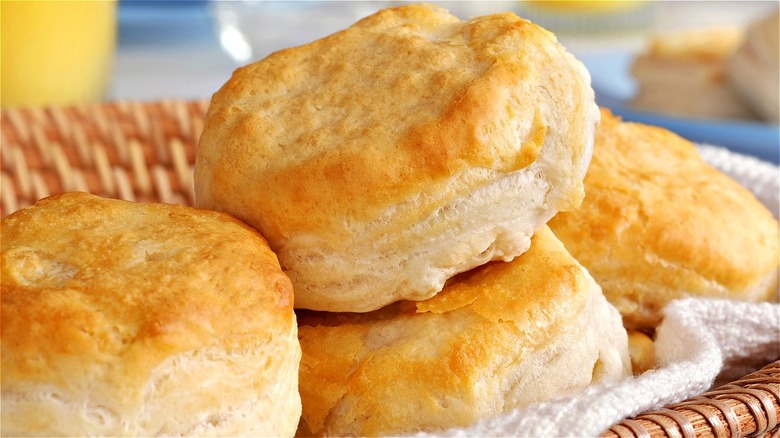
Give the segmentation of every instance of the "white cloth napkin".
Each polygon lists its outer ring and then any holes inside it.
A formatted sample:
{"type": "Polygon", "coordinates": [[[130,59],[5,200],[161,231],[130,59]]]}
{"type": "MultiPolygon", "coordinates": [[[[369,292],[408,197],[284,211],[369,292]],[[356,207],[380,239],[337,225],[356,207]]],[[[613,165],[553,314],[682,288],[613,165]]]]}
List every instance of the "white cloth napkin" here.
{"type": "MultiPolygon", "coordinates": [[[[689,298],[672,302],[664,310],[664,319],[657,331],[655,344],[658,367],[652,371],[614,383],[590,387],[573,395],[511,411],[498,417],[485,420],[466,428],[448,430],[435,436],[522,436],[545,437],[574,436],[597,436],[622,419],[697,395],[709,389],[717,378],[725,382],[738,378],[780,357],[780,305],[767,303],[756,304],[722,300],[689,298]]],[[[778,199],[780,195],[780,167],[709,145],[699,145],[698,149],[704,159],[745,186],[778,217],[778,199]]]]}

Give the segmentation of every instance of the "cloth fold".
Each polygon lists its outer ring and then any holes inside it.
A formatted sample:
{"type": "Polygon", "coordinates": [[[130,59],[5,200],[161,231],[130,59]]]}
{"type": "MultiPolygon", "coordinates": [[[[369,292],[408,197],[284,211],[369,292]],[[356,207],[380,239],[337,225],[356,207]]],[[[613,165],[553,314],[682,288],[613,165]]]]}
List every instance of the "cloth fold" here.
{"type": "Polygon", "coordinates": [[[511,411],[501,416],[486,420],[467,428],[450,430],[436,436],[468,437],[481,436],[525,436],[532,437],[597,436],[622,419],[697,395],[709,389],[718,375],[725,374],[731,377],[738,377],[756,369],[780,357],[780,305],[767,303],[745,303],[728,300],[715,300],[692,298],[674,301],[665,308],[665,317],[657,332],[656,343],[657,368],[635,377],[631,377],[615,383],[590,387],[573,395],[511,411]]]}
{"type": "MultiPolygon", "coordinates": [[[[626,418],[698,395],[712,387],[714,383],[727,383],[780,358],[780,303],[748,303],[721,299],[687,298],[674,301],[664,309],[664,320],[656,331],[655,348],[657,367],[643,374],[613,383],[593,386],[571,395],[508,412],[500,416],[484,420],[467,428],[453,429],[432,435],[458,437],[489,436],[529,436],[538,437],[581,436],[598,436],[614,424],[626,418]]],[[[780,193],[780,167],[709,145],[698,145],[698,150],[704,159],[748,188],[777,218],[780,193]]]]}

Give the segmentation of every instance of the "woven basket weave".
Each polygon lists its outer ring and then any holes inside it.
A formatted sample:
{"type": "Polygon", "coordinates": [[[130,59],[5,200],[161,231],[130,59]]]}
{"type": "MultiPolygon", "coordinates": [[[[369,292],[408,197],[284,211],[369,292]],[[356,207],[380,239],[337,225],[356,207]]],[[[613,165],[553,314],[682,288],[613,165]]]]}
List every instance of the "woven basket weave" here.
{"type": "MultiPolygon", "coordinates": [[[[1,110],[0,144],[0,217],[32,204],[43,197],[67,191],[84,191],[108,197],[144,202],[160,202],[192,205],[193,201],[192,174],[196,144],[202,130],[208,102],[204,101],[159,101],[155,102],[115,102],[104,104],[51,108],[7,109],[1,110]]],[[[692,399],[643,414],[615,425],[603,436],[609,437],[780,436],[780,360],[735,382],[692,399]]]]}
{"type": "Polygon", "coordinates": [[[159,201],[169,203],[190,204],[194,201],[192,187],[192,166],[195,146],[202,130],[207,101],[161,101],[153,103],[131,102],[117,102],[110,104],[64,107],[12,109],[2,109],[2,125],[0,141],[2,145],[1,202],[0,215],[4,215],[29,205],[48,195],[68,191],[85,191],[108,197],[139,201],[159,201]]]}

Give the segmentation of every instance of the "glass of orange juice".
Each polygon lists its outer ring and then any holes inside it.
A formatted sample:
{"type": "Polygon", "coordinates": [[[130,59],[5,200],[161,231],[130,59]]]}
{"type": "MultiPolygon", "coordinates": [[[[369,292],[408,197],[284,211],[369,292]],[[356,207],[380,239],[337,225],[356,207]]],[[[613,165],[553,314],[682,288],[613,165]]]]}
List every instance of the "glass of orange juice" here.
{"type": "Polygon", "coordinates": [[[69,1],[39,0],[0,0],[0,105],[4,107],[42,105],[59,105],[101,101],[105,97],[109,86],[116,43],[116,11],[117,5],[115,0],[76,0],[69,1]]]}
{"type": "Polygon", "coordinates": [[[519,2],[520,8],[525,17],[555,32],[569,32],[579,34],[602,34],[614,32],[641,31],[650,27],[655,19],[655,2],[650,0],[524,0],[519,2]]]}

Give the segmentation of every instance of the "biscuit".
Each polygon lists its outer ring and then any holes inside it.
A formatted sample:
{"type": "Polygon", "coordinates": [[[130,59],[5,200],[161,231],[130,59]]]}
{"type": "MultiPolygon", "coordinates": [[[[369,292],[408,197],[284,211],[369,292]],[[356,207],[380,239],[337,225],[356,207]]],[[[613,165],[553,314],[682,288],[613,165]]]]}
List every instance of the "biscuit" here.
{"type": "Polygon", "coordinates": [[[637,330],[628,330],[628,336],[629,356],[630,356],[633,374],[638,375],[652,369],[657,365],[655,355],[654,341],[648,334],[637,330]]]}
{"type": "Polygon", "coordinates": [[[727,62],[727,72],[730,82],[747,104],[766,121],[776,124],[780,123],[780,12],[776,12],[750,24],[747,29],[747,37],[742,45],[727,62]]]}
{"type": "Polygon", "coordinates": [[[630,71],[637,84],[637,92],[630,103],[634,108],[680,116],[709,119],[757,119],[756,114],[731,85],[726,74],[727,61],[744,39],[744,31],[736,27],[714,27],[676,31],[654,36],[647,49],[633,61],[630,71]]]}
{"type": "Polygon", "coordinates": [[[370,313],[334,313],[299,310],[299,334],[302,350],[300,381],[303,410],[299,435],[360,436],[401,435],[470,425],[478,420],[496,416],[505,411],[575,391],[595,382],[618,380],[630,372],[626,332],[617,311],[606,300],[595,282],[545,226],[534,237],[530,250],[510,262],[492,262],[451,278],[441,293],[423,302],[399,302],[370,313]]]}
{"type": "Polygon", "coordinates": [[[255,231],[222,213],[197,210],[189,207],[110,200],[82,193],[70,193],[48,198],[4,218],[1,225],[2,371],[2,435],[91,436],[294,435],[301,410],[297,384],[300,354],[291,286],[266,243],[255,231]]]}
{"type": "Polygon", "coordinates": [[[558,211],[577,207],[583,198],[582,180],[592,152],[592,136],[599,116],[587,71],[546,31],[510,13],[480,17],[464,23],[437,6],[409,5],[380,11],[345,30],[306,45],[280,51],[237,71],[212,99],[197,150],[194,179],[197,206],[228,212],[261,231],[295,286],[295,307],[318,310],[366,312],[395,301],[427,299],[440,291],[447,278],[492,260],[509,260],[527,250],[533,232],[558,211]]]}
{"type": "Polygon", "coordinates": [[[727,298],[749,301],[778,299],[778,223],[766,207],[734,180],[708,165],[700,156],[692,143],[662,128],[622,121],[603,110],[601,127],[597,130],[594,157],[585,180],[587,194],[580,209],[558,214],[548,224],[576,259],[586,267],[602,288],[606,296],[621,312],[627,327],[652,331],[662,319],[661,309],[673,299],[693,296],[727,298]]]}

